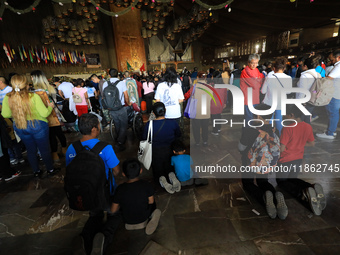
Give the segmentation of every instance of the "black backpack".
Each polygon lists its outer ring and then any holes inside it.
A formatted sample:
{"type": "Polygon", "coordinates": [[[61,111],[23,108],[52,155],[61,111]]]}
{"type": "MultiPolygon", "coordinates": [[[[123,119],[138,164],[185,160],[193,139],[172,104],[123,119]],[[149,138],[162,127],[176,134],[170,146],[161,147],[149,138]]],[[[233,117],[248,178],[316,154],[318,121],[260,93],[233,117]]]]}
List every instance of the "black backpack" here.
{"type": "Polygon", "coordinates": [[[102,104],[104,109],[107,109],[111,111],[115,111],[120,110],[123,106],[119,95],[119,91],[117,87],[117,85],[120,81],[119,80],[114,83],[109,82],[111,81],[106,81],[108,82],[108,86],[103,90],[103,97],[102,104]]]}
{"type": "MultiPolygon", "coordinates": [[[[104,142],[100,141],[91,150],[88,146],[83,147],[80,141],[78,141],[72,144],[76,152],[76,156],[75,157],[66,168],[66,172],[64,180],[64,187],[69,203],[69,208],[80,211],[87,211],[99,208],[100,209],[105,209],[109,207],[110,193],[110,185],[106,177],[105,164],[103,160],[98,154],[109,144],[104,142]]],[[[109,180],[112,180],[112,173],[110,169],[109,180]]]]}

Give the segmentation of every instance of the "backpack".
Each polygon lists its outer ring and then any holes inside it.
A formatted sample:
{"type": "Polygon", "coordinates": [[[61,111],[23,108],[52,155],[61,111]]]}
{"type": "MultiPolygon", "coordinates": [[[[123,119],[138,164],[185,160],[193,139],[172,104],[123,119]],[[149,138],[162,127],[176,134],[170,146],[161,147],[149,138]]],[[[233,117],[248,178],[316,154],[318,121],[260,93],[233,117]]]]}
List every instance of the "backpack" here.
{"type": "MultiPolygon", "coordinates": [[[[83,211],[87,211],[99,208],[104,209],[109,206],[110,192],[110,185],[106,177],[105,164],[99,153],[109,144],[104,142],[100,141],[91,149],[87,146],[82,146],[81,142],[79,141],[72,144],[76,152],[76,156],[75,157],[66,168],[66,172],[64,180],[64,187],[69,203],[69,207],[74,210],[83,211]]],[[[110,170],[109,179],[112,180],[112,173],[110,170]]]]}
{"type": "Polygon", "coordinates": [[[76,90],[73,91],[74,94],[72,96],[74,103],[82,103],[82,99],[80,95],[76,92],[76,90]]]}
{"type": "Polygon", "coordinates": [[[104,109],[107,109],[111,111],[115,111],[120,110],[123,106],[121,102],[121,99],[119,95],[119,88],[118,90],[117,85],[120,81],[119,80],[114,83],[112,83],[109,81],[107,81],[108,85],[103,91],[103,97],[102,104],[104,109]]]}
{"type": "Polygon", "coordinates": [[[307,72],[310,74],[316,79],[310,89],[311,97],[310,101],[308,103],[314,106],[323,106],[328,105],[333,97],[334,89],[334,81],[328,78],[321,78],[321,74],[320,76],[319,72],[317,77],[315,77],[314,73],[310,72],[307,72]]]}

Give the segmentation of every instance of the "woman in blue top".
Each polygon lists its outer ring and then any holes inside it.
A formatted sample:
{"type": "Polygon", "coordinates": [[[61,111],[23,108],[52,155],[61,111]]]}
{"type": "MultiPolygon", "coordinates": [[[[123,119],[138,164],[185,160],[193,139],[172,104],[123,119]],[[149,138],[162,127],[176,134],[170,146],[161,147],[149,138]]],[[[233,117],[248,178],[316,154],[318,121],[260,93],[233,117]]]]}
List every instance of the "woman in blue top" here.
{"type": "MultiPolygon", "coordinates": [[[[152,146],[152,165],[153,175],[156,183],[160,181],[161,177],[165,177],[167,180],[171,171],[172,173],[171,160],[172,152],[171,145],[173,141],[181,136],[181,132],[179,126],[175,120],[167,119],[165,117],[165,111],[166,113],[165,105],[161,102],[156,102],[153,107],[153,112],[157,118],[152,121],[153,125],[152,146]]],[[[147,139],[148,130],[150,122],[148,122],[145,127],[143,136],[143,140],[147,139]]],[[[163,178],[162,178],[162,182],[167,181],[163,178]]]]}

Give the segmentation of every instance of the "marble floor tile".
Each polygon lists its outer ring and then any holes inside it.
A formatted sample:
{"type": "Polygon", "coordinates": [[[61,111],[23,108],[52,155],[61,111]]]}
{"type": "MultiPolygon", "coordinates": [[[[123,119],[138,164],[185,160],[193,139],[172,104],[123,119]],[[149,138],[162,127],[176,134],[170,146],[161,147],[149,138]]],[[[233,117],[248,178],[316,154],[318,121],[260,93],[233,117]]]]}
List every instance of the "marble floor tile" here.
{"type": "Polygon", "coordinates": [[[153,241],[150,241],[142,251],[140,254],[141,255],[153,255],[157,254],[168,255],[175,255],[178,253],[175,253],[166,249],[160,245],[153,241]]]}
{"type": "Polygon", "coordinates": [[[46,190],[35,190],[31,191],[24,191],[9,193],[4,197],[0,200],[0,215],[5,214],[17,213],[24,209],[30,208],[32,205],[46,190]]]}
{"type": "Polygon", "coordinates": [[[340,253],[340,233],[339,228],[338,228],[332,227],[334,228],[320,229],[301,233],[297,233],[301,238],[310,248],[316,255],[321,255],[325,254],[330,255],[335,255],[340,253]]]}
{"type": "Polygon", "coordinates": [[[214,246],[203,247],[195,249],[184,249],[181,254],[190,255],[261,255],[261,253],[256,246],[253,241],[245,241],[243,242],[227,242],[223,244],[214,245],[214,246]]]}
{"type": "Polygon", "coordinates": [[[231,242],[240,241],[229,219],[227,219],[223,211],[211,211],[209,212],[198,212],[186,214],[179,215],[175,215],[175,225],[178,241],[180,245],[181,249],[199,248],[201,247],[212,246],[225,243],[226,241],[231,242]]]}
{"type": "Polygon", "coordinates": [[[293,234],[289,233],[289,234],[282,235],[276,236],[278,235],[255,239],[254,242],[257,247],[260,251],[262,255],[312,255],[314,254],[310,249],[297,234],[293,234]]]}

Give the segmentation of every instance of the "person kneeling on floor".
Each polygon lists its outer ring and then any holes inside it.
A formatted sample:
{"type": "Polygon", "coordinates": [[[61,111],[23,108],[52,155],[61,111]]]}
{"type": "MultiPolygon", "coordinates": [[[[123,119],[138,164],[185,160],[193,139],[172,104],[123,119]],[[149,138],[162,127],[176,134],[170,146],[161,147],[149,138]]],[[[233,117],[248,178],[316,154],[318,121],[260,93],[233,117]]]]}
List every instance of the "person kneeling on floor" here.
{"type": "Polygon", "coordinates": [[[154,197],[154,188],[147,182],[139,179],[139,176],[142,172],[142,168],[140,162],[136,159],[125,160],[123,164],[123,176],[127,177],[128,181],[118,186],[113,199],[113,203],[110,212],[115,213],[121,210],[126,229],[129,230],[145,229],[146,235],[151,235],[156,230],[161,214],[161,210],[157,209],[154,197]]]}
{"type": "Polygon", "coordinates": [[[192,185],[194,184],[199,185],[204,185],[208,184],[208,180],[206,179],[194,178],[193,173],[191,166],[193,165],[193,162],[191,156],[187,154],[185,154],[185,150],[184,145],[180,140],[175,140],[172,144],[172,149],[174,154],[175,155],[171,157],[171,165],[174,167],[176,176],[178,180],[179,180],[182,187],[192,185]]]}

